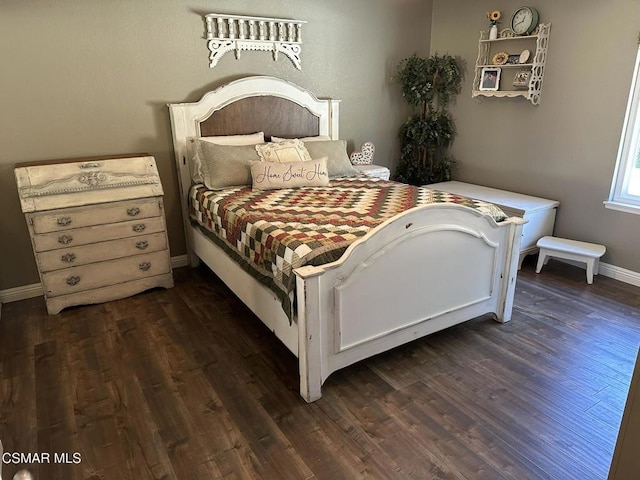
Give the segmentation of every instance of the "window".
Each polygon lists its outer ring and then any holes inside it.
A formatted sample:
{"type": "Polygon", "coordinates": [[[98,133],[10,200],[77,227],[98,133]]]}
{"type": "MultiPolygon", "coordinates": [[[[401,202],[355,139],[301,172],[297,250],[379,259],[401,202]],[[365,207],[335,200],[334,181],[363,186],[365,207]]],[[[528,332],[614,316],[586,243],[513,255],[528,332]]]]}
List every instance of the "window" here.
{"type": "Polygon", "coordinates": [[[627,108],[618,154],[609,200],[604,204],[609,208],[640,214],[640,44],[639,46],[627,108]]]}

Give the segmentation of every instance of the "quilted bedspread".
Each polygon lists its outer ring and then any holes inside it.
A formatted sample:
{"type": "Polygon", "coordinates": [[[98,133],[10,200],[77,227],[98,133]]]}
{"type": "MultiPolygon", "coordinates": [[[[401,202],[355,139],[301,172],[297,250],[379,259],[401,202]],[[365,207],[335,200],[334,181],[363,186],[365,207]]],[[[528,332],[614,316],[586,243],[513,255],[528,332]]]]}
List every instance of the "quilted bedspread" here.
{"type": "Polygon", "coordinates": [[[294,269],[306,265],[318,265],[336,260],[343,254],[349,244],[386,220],[412,207],[441,202],[450,202],[471,207],[491,216],[497,221],[503,221],[506,215],[496,206],[485,202],[423,187],[418,187],[366,177],[332,179],[330,186],[274,190],[253,190],[249,187],[240,187],[217,191],[208,190],[203,186],[193,186],[190,192],[190,212],[192,220],[198,223],[202,230],[247,270],[272,288],[281,300],[285,311],[291,317],[295,278],[294,269]]]}

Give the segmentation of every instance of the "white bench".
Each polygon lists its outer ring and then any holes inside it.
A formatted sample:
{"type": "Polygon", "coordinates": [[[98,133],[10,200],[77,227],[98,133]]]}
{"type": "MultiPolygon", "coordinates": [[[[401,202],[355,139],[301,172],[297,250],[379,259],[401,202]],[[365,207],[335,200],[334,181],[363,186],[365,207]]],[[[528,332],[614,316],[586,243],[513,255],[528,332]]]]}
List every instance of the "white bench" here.
{"type": "Polygon", "coordinates": [[[544,236],[538,240],[536,245],[539,249],[539,256],[536,269],[536,273],[540,273],[542,266],[547,264],[548,257],[552,257],[569,260],[577,261],[586,263],[586,267],[587,284],[593,284],[593,274],[598,274],[599,260],[606,250],[605,246],[601,245],[549,236],[544,236]]]}

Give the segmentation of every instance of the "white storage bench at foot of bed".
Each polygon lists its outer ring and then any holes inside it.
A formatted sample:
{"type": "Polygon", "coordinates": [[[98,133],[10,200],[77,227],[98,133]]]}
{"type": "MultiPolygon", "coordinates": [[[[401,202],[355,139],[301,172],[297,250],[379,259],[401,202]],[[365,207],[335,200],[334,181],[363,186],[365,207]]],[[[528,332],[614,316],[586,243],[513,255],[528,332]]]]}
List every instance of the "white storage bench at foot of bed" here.
{"type": "Polygon", "coordinates": [[[428,187],[489,202],[498,205],[507,215],[524,218],[527,222],[523,229],[523,236],[520,246],[519,268],[527,255],[534,254],[538,251],[536,243],[542,236],[549,236],[553,234],[557,208],[560,206],[558,201],[487,187],[458,181],[449,181],[440,183],[428,185],[428,187]]]}

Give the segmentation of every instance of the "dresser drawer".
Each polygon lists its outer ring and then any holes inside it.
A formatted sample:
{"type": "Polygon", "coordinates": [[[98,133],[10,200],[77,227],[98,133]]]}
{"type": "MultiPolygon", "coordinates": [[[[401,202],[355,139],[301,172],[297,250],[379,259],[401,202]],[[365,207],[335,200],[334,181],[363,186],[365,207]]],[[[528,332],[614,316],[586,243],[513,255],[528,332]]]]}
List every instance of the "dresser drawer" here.
{"type": "Polygon", "coordinates": [[[115,285],[129,281],[162,274],[170,272],[170,260],[167,250],[153,253],[118,259],[65,269],[41,274],[46,297],[52,297],[94,289],[109,285],[115,285]]]}
{"type": "Polygon", "coordinates": [[[59,249],[117,239],[132,237],[137,237],[159,232],[164,232],[165,228],[164,219],[161,217],[154,217],[113,224],[102,225],[70,230],[62,232],[54,232],[33,236],[34,247],[36,252],[42,252],[50,250],[59,249]]]}
{"type": "Polygon", "coordinates": [[[27,219],[31,224],[35,234],[60,231],[89,226],[122,222],[134,219],[138,219],[161,216],[161,203],[158,199],[148,198],[138,200],[118,202],[106,205],[83,207],[79,207],[29,214],[27,219]]]}
{"type": "Polygon", "coordinates": [[[18,165],[15,170],[16,180],[23,212],[50,211],[55,209],[77,207],[92,204],[103,204],[130,199],[158,197],[164,195],[154,158],[150,156],[135,156],[125,158],[97,159],[82,161],[46,162],[36,165],[18,165]]]}
{"type": "Polygon", "coordinates": [[[153,234],[108,241],[99,243],[47,251],[37,254],[41,272],[46,272],[103,261],[163,250],[168,248],[166,236],[164,232],[153,234]]]}

